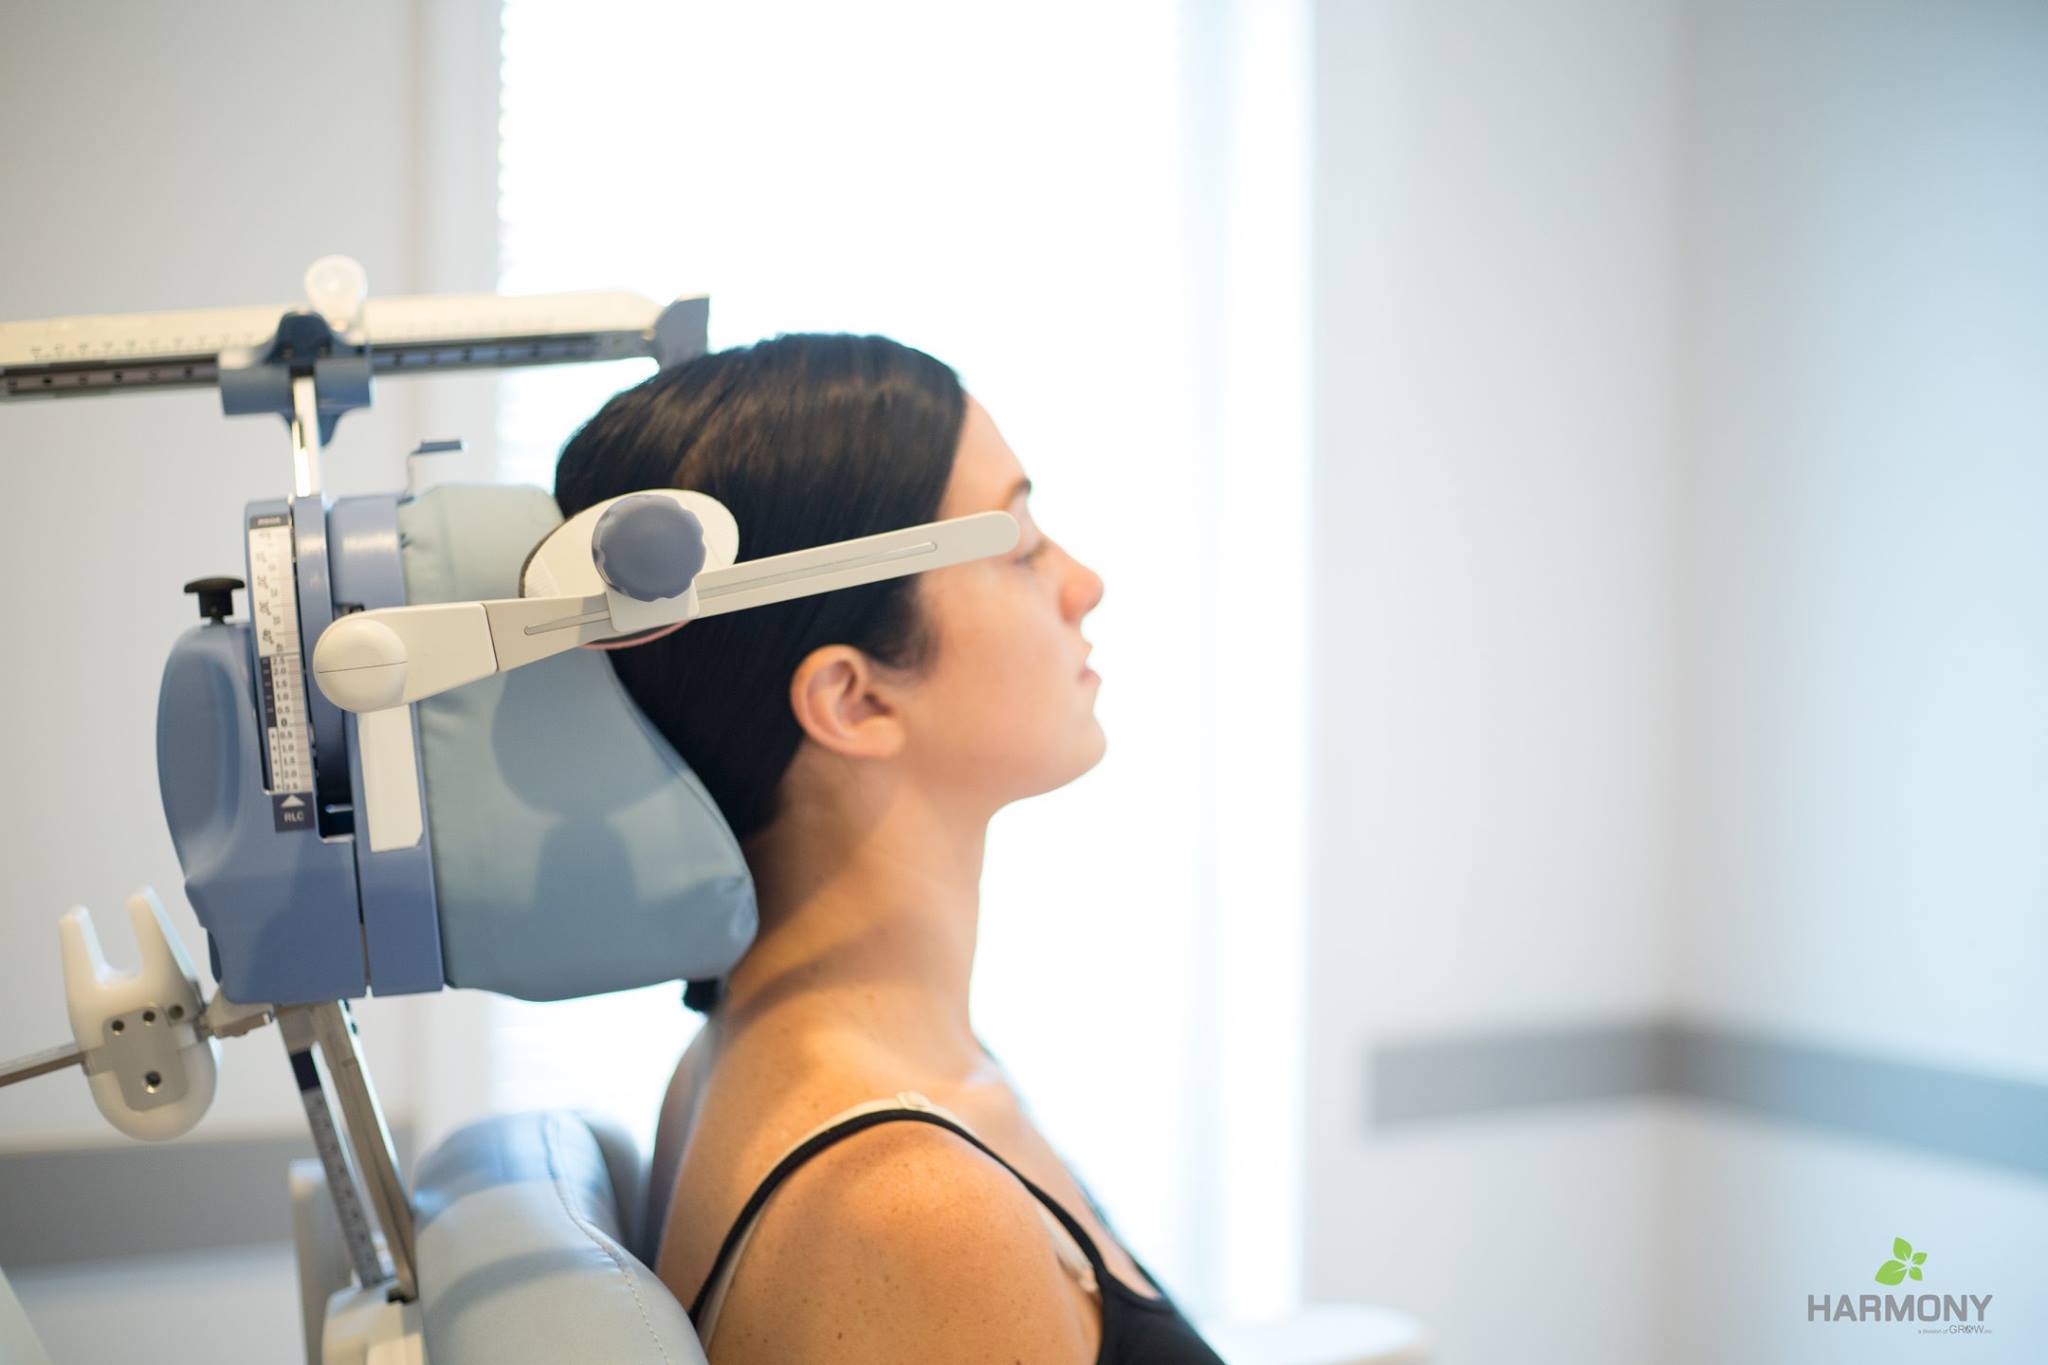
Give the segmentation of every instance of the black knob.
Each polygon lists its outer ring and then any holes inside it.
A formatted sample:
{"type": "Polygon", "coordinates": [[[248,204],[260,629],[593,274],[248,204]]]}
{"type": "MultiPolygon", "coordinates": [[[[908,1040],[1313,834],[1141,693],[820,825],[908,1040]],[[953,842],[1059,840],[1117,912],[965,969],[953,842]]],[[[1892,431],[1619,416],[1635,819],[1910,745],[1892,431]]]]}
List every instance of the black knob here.
{"type": "Polygon", "coordinates": [[[223,621],[233,610],[232,592],[246,586],[241,580],[229,577],[208,577],[188,582],[184,587],[184,592],[198,595],[201,618],[217,623],[223,621]]]}

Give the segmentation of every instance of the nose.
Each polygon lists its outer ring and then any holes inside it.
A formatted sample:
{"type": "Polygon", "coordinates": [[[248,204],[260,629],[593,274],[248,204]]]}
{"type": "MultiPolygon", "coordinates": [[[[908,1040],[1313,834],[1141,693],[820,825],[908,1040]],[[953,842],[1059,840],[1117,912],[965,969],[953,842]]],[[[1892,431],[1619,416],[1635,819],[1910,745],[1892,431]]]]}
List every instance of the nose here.
{"type": "Polygon", "coordinates": [[[1065,591],[1068,612],[1074,621],[1078,621],[1098,606],[1104,594],[1105,586],[1102,577],[1075,558],[1072,562],[1073,570],[1065,591]]]}

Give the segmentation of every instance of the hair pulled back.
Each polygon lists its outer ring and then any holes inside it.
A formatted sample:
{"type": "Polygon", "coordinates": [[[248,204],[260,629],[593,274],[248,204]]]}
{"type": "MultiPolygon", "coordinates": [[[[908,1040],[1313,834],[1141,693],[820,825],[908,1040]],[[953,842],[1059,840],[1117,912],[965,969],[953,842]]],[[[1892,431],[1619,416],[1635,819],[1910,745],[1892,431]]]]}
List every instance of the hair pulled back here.
{"type": "MultiPolygon", "coordinates": [[[[923,352],[878,335],[788,334],[691,359],[614,396],[565,444],[557,464],[555,498],[565,519],[610,497],[651,488],[690,489],[712,496],[732,511],[740,528],[740,559],[749,560],[935,520],[965,418],[965,393],[954,370],[923,352]]],[[[815,649],[834,642],[851,645],[884,665],[916,671],[929,665],[934,643],[923,625],[912,575],[699,620],[652,642],[607,654],[629,695],[698,776],[742,842],[774,820],[780,783],[803,738],[787,698],[796,665],[815,649]]],[[[716,990],[694,981],[685,999],[696,1009],[715,1003],[716,990]]]]}

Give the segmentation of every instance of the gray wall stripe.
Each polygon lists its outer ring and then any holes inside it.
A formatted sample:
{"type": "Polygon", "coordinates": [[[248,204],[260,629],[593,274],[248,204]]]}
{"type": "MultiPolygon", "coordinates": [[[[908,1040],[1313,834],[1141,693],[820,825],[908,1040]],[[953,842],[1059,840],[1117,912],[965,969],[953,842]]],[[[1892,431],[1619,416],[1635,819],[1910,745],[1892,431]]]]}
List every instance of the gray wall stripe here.
{"type": "Polygon", "coordinates": [[[1858,1134],[1957,1159],[1978,1162],[2048,1179],[2048,1084],[1824,1049],[1788,1041],[1696,1030],[1681,1033],[1671,1088],[1681,1094],[1790,1120],[1858,1134]]]}
{"type": "Polygon", "coordinates": [[[1672,1071],[1672,1030],[1659,1025],[1613,1024],[1596,1026],[1416,1040],[1380,1046],[1371,1057],[1371,1125],[1384,1129],[1425,1121],[1509,1109],[1628,1096],[1661,1090],[1672,1071]]]}
{"type": "MultiPolygon", "coordinates": [[[[109,1145],[67,1150],[0,1152],[0,1262],[10,1273],[40,1266],[120,1256],[153,1255],[290,1240],[292,1234],[286,1170],[291,1160],[315,1155],[309,1134],[109,1145]]],[[[410,1172],[411,1132],[403,1127],[392,1130],[402,1169],[410,1172]]]]}
{"type": "Polygon", "coordinates": [[[2048,1177],[2048,1084],[1967,1072],[1682,1023],[1648,1022],[1405,1041],[1376,1047],[1369,1061],[1368,1128],[1392,1132],[1435,1121],[1518,1109],[1647,1094],[1677,1095],[1902,1145],[1933,1154],[2048,1177]]]}

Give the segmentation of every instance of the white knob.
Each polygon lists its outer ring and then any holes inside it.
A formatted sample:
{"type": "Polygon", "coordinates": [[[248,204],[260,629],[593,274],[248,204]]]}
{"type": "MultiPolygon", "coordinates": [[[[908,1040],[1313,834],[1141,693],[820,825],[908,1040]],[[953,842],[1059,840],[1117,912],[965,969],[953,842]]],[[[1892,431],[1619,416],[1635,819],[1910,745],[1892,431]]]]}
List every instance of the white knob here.
{"type": "Polygon", "coordinates": [[[351,615],[340,618],[323,631],[314,648],[313,674],[324,695],[338,707],[358,713],[380,710],[402,703],[407,681],[408,650],[402,637],[388,625],[371,615],[351,615]]]}
{"type": "Polygon", "coordinates": [[[349,332],[358,325],[368,290],[366,269],[358,262],[348,256],[332,255],[317,259],[307,270],[304,281],[306,294],[314,310],[322,315],[336,332],[349,332]]]}

